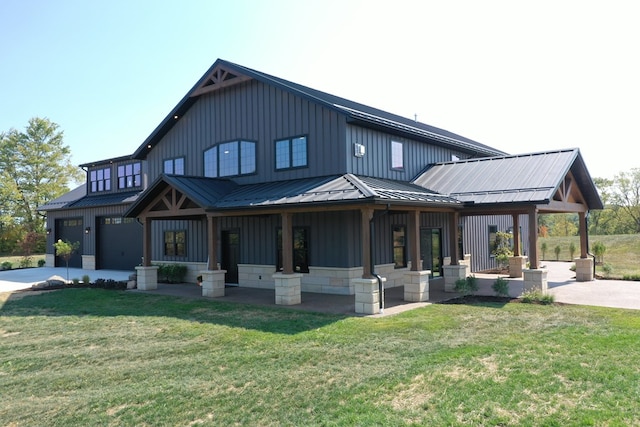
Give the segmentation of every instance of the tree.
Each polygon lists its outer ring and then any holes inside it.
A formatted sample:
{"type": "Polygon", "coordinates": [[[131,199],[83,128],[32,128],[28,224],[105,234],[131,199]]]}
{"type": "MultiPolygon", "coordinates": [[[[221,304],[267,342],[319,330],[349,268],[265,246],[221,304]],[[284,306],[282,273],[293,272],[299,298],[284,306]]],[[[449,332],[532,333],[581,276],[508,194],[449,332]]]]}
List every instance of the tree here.
{"type": "Polygon", "coordinates": [[[619,210],[627,216],[627,220],[630,221],[634,233],[640,233],[640,168],[633,168],[628,172],[620,172],[614,177],[612,185],[609,187],[611,203],[619,208],[619,210]]]}
{"type": "Polygon", "coordinates": [[[37,212],[37,207],[67,192],[70,184],[82,180],[81,171],[70,163],[70,148],[63,143],[63,132],[59,130],[59,126],[48,119],[35,117],[29,120],[24,132],[20,132],[14,129],[0,135],[0,201],[2,208],[0,216],[13,218],[23,227],[25,232],[44,233],[44,217],[37,212]]]}
{"type": "Polygon", "coordinates": [[[66,264],[67,274],[67,280],[69,280],[69,261],[74,252],[79,248],[80,244],[78,241],[73,243],[59,239],[54,245],[56,256],[60,256],[64,260],[66,264]]]}
{"type": "Polygon", "coordinates": [[[496,258],[499,265],[508,265],[509,258],[513,256],[513,252],[511,249],[510,242],[513,238],[513,234],[506,232],[497,232],[493,246],[492,253],[496,258]]]}

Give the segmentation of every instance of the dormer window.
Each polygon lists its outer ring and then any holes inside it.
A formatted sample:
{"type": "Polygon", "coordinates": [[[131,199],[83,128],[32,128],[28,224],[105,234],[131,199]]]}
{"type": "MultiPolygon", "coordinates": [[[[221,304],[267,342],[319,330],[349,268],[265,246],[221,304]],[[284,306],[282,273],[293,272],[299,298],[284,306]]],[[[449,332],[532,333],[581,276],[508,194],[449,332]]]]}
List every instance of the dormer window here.
{"type": "Polygon", "coordinates": [[[132,188],[141,186],[141,165],[140,161],[135,163],[118,166],[117,170],[118,172],[118,189],[132,188]]]}
{"type": "Polygon", "coordinates": [[[103,168],[103,169],[90,170],[90,192],[96,192],[111,191],[111,168],[103,168]]]}

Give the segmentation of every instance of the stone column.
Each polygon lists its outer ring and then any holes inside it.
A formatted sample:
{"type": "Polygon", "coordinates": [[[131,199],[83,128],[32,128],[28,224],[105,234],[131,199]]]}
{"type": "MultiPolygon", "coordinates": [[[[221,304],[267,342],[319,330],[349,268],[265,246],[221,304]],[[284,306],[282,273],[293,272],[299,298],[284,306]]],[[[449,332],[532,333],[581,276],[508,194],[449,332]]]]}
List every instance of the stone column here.
{"type": "Polygon", "coordinates": [[[519,278],[523,276],[523,272],[526,268],[527,256],[514,256],[509,258],[509,274],[511,278],[519,278]]]}
{"type": "Polygon", "coordinates": [[[581,282],[590,281],[594,280],[593,262],[593,258],[575,258],[574,260],[576,267],[576,281],[581,282]]]}
{"type": "Polygon", "coordinates": [[[280,305],[295,305],[301,303],[301,279],[303,275],[298,273],[288,274],[276,273],[272,276],[275,281],[275,304],[280,305]]]}
{"type": "Polygon", "coordinates": [[[429,276],[432,272],[429,270],[424,270],[420,271],[410,271],[405,273],[404,278],[405,283],[404,286],[404,301],[419,302],[428,301],[429,297],[429,276]]]}
{"type": "Polygon", "coordinates": [[[465,279],[468,275],[469,267],[466,265],[449,265],[447,266],[443,266],[443,273],[445,284],[444,282],[445,287],[444,288],[445,292],[455,292],[455,283],[460,279],[465,279]]]}
{"type": "Polygon", "coordinates": [[[158,285],[158,266],[136,266],[137,288],[144,291],[149,290],[153,290],[157,289],[158,285]]]}
{"type": "Polygon", "coordinates": [[[225,296],[225,278],[226,270],[206,270],[199,273],[202,277],[202,296],[205,297],[213,297],[213,298],[225,296]]]}
{"type": "MultiPolygon", "coordinates": [[[[380,296],[378,280],[375,278],[358,278],[352,280],[355,291],[355,313],[366,314],[380,314],[380,296]]],[[[383,287],[386,279],[383,277],[383,287]]]]}
{"type": "Polygon", "coordinates": [[[524,277],[523,290],[525,292],[534,291],[538,291],[546,294],[548,289],[547,274],[549,270],[543,269],[528,269],[523,271],[523,279],[524,277]]]}

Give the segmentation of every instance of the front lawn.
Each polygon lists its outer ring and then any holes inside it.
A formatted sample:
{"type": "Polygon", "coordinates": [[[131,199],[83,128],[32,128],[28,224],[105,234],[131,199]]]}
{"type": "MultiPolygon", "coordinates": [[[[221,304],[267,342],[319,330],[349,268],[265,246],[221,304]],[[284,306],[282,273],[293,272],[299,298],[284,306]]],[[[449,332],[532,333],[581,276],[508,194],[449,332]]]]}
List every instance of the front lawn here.
{"type": "Polygon", "coordinates": [[[276,308],[266,308],[204,300],[193,300],[100,289],[68,289],[33,295],[0,294],[0,425],[86,426],[303,425],[431,425],[637,425],[640,415],[640,311],[571,306],[546,306],[522,304],[433,305],[385,318],[344,317],[276,308]]]}

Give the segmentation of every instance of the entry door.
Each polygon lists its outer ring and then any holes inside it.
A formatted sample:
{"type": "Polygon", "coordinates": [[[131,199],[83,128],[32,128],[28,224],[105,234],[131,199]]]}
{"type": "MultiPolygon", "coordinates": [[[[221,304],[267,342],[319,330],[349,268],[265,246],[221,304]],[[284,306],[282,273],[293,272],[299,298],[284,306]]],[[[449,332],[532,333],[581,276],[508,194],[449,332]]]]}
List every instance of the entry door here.
{"type": "Polygon", "coordinates": [[[238,264],[240,256],[240,235],[239,230],[235,229],[230,230],[223,230],[221,233],[221,268],[226,271],[226,283],[238,284],[238,264]]]}
{"type": "Polygon", "coordinates": [[[442,262],[441,228],[421,228],[420,233],[420,245],[422,264],[422,270],[431,270],[431,277],[437,277],[441,276],[442,262]]]}

